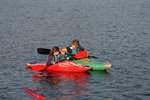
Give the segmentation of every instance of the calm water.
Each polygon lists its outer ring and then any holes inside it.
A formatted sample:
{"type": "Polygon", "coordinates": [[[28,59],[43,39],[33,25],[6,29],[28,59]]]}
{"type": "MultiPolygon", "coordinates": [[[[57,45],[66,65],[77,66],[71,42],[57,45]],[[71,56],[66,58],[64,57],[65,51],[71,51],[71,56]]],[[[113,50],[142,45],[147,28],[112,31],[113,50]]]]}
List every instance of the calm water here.
{"type": "Polygon", "coordinates": [[[26,93],[23,88],[28,88],[33,90],[33,91],[42,95],[48,100],[150,100],[150,0],[0,0],[0,71],[0,100],[33,100],[33,98],[26,93]],[[113,64],[113,69],[108,73],[94,72],[79,74],[73,74],[63,73],[51,74],[47,77],[39,78],[34,77],[36,73],[26,69],[25,64],[30,62],[35,63],[40,63],[46,61],[46,56],[37,54],[36,48],[41,47],[50,48],[56,45],[61,46],[68,45],[73,38],[78,38],[84,47],[91,51],[91,55],[98,56],[100,61],[111,61],[113,64]]]}

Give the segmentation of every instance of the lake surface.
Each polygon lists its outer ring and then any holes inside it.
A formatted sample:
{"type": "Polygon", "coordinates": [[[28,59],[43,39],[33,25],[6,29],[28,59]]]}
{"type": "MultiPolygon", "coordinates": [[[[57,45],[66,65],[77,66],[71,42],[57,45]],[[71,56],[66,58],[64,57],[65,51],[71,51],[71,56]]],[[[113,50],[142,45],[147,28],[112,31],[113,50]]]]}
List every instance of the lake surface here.
{"type": "Polygon", "coordinates": [[[150,0],[0,0],[0,71],[0,100],[33,100],[33,97],[26,93],[25,88],[39,94],[44,96],[48,100],[150,100],[150,0]],[[87,48],[91,53],[91,55],[99,57],[99,61],[111,61],[114,67],[108,73],[100,72],[95,72],[75,74],[62,73],[52,74],[52,73],[47,77],[37,78],[34,74],[39,74],[25,68],[25,63],[41,63],[46,62],[47,56],[37,54],[36,49],[39,47],[50,48],[56,45],[62,47],[70,44],[70,41],[75,38],[79,39],[83,47],[87,48]]]}

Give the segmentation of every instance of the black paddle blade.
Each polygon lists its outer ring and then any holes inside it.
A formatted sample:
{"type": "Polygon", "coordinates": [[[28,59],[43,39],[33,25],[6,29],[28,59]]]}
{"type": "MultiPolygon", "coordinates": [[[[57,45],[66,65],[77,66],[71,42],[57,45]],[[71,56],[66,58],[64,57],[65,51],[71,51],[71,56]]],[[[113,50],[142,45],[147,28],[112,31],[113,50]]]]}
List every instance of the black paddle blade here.
{"type": "Polygon", "coordinates": [[[100,59],[98,57],[94,56],[90,56],[88,58],[100,59]]]}
{"type": "Polygon", "coordinates": [[[37,48],[37,51],[39,54],[48,55],[50,51],[50,49],[42,48],[37,48]]]}

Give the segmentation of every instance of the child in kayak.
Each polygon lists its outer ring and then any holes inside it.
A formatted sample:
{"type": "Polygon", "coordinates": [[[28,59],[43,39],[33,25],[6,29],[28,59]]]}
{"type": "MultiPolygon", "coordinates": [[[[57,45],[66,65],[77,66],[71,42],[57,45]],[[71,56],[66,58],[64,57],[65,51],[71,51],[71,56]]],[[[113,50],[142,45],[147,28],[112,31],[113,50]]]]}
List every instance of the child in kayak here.
{"type": "Polygon", "coordinates": [[[61,48],[60,51],[61,55],[60,56],[60,60],[63,61],[68,59],[67,55],[68,51],[67,48],[63,47],[65,48],[61,48]]]}
{"type": "Polygon", "coordinates": [[[68,60],[72,60],[73,59],[73,55],[72,54],[67,51],[69,51],[67,47],[62,48],[60,49],[61,55],[61,59],[60,57],[61,61],[68,60]]]}
{"type": "Polygon", "coordinates": [[[54,64],[60,61],[60,54],[59,47],[56,46],[52,48],[48,56],[47,65],[48,65],[54,64]]]}
{"type": "Polygon", "coordinates": [[[68,55],[68,51],[67,48],[63,48],[59,49],[59,47],[56,47],[56,46],[52,48],[50,52],[48,57],[47,64],[48,65],[54,64],[58,62],[70,59],[68,55]]]}
{"type": "Polygon", "coordinates": [[[72,39],[71,45],[72,46],[68,47],[68,52],[72,55],[73,55],[79,52],[84,50],[85,49],[81,47],[79,41],[80,40],[75,39],[73,41],[72,39]]]}

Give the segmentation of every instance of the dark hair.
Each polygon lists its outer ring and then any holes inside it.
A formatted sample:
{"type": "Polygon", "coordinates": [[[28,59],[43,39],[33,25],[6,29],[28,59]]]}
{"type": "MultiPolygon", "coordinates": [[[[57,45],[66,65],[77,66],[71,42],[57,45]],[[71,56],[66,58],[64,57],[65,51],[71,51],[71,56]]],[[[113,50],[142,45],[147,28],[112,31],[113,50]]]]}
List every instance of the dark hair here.
{"type": "Polygon", "coordinates": [[[75,45],[79,47],[80,47],[80,45],[79,40],[75,39],[73,41],[72,39],[71,45],[75,45]]]}
{"type": "Polygon", "coordinates": [[[53,56],[54,52],[60,52],[59,49],[59,47],[55,46],[54,46],[50,51],[49,55],[52,56],[53,56]]]}

